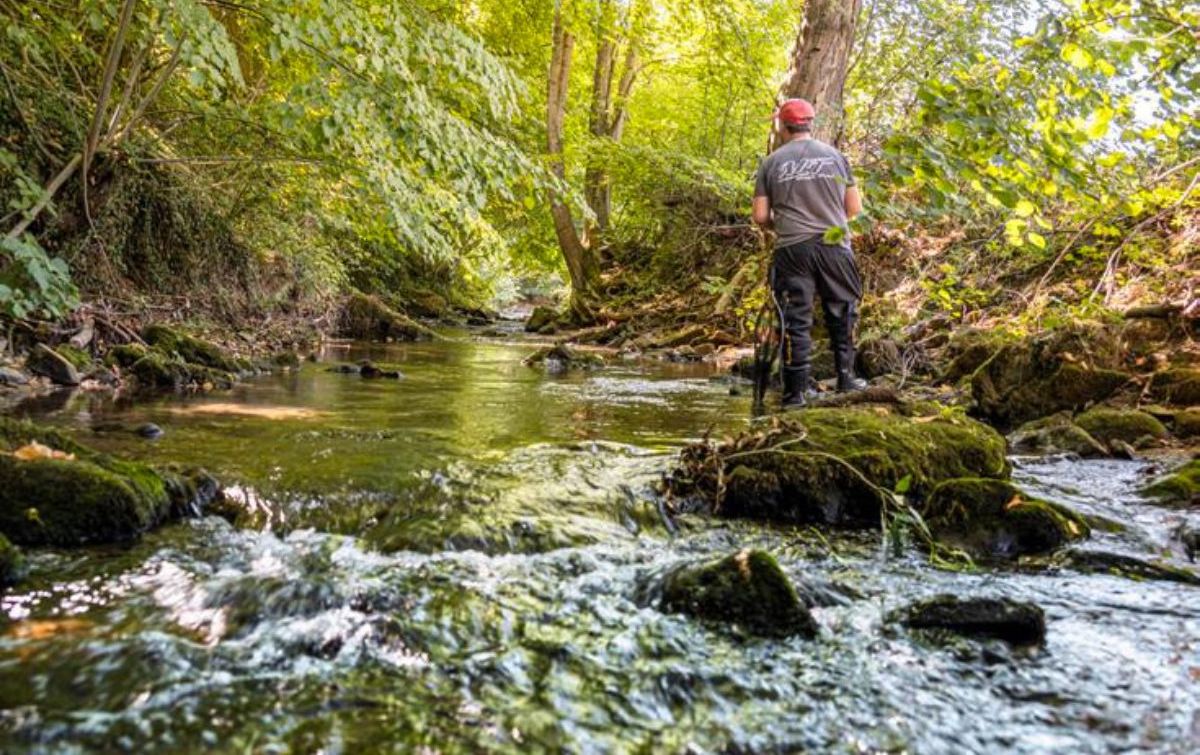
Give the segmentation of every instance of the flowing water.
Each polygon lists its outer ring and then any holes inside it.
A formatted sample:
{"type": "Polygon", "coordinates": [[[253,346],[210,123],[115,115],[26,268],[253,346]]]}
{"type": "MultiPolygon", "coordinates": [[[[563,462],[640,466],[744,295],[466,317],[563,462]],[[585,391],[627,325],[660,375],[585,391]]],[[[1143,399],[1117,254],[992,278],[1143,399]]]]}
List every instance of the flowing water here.
{"type": "MultiPolygon", "coordinates": [[[[747,427],[750,407],[704,366],[629,362],[586,374],[548,375],[520,364],[532,345],[463,338],[455,342],[330,350],[326,362],[366,357],[398,364],[406,379],[368,381],[308,363],[299,372],[258,379],[223,394],[131,400],[60,394],[12,410],[78,430],[81,441],[153,462],[207,466],[251,511],[255,529],[237,529],[218,517],[185,521],[149,534],[134,546],[31,552],[31,577],[0,598],[0,751],[651,752],[1193,752],[1200,747],[1200,587],[1066,571],[936,571],[917,553],[886,555],[877,533],[841,533],[693,519],[666,526],[652,487],[684,442],[747,427]],[[771,550],[796,581],[823,591],[818,640],[756,640],[638,604],[638,585],[671,564],[753,545],[771,550]],[[984,642],[938,646],[888,625],[886,613],[918,598],[946,592],[1033,599],[1047,610],[1048,642],[1032,652],[984,642]],[[125,430],[147,421],[162,426],[165,436],[151,442],[125,430]]],[[[1185,562],[1169,548],[1170,531],[1184,516],[1137,502],[1140,463],[1042,460],[1018,463],[1016,477],[1026,489],[1123,525],[1121,534],[1097,534],[1093,546],[1185,562]]]]}

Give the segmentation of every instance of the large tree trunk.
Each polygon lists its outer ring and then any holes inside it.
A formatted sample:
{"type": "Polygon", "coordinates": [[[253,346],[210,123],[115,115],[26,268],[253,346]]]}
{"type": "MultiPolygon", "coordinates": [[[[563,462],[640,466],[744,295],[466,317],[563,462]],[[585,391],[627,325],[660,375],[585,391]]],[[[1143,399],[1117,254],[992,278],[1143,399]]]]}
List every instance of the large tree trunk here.
{"type": "MultiPolygon", "coordinates": [[[[568,269],[572,291],[571,308],[576,319],[583,321],[593,319],[593,300],[598,269],[593,252],[585,243],[576,227],[571,210],[558,191],[552,189],[549,193],[550,208],[559,245],[568,269]]],[[[561,8],[556,12],[554,22],[552,55],[548,78],[547,119],[548,150],[551,172],[564,186],[566,174],[563,153],[563,134],[571,60],[575,37],[562,25],[561,8]]]]}
{"type": "MultiPolygon", "coordinates": [[[[799,97],[809,100],[816,107],[817,116],[814,126],[814,136],[837,146],[842,134],[844,114],[843,94],[861,0],[806,0],[804,14],[800,23],[788,75],[780,91],[780,100],[799,97]]],[[[773,131],[770,145],[772,149],[781,142],[781,135],[773,131]]]]}

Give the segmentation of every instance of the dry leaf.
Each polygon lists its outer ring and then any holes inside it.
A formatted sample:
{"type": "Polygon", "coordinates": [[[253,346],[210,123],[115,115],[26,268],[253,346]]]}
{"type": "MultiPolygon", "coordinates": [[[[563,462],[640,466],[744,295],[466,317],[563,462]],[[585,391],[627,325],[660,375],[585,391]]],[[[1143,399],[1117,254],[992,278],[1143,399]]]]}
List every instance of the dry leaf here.
{"type": "Polygon", "coordinates": [[[35,441],[31,441],[28,445],[23,446],[12,452],[12,456],[22,461],[31,461],[41,459],[75,460],[75,456],[49,447],[35,441]]]}
{"type": "Polygon", "coordinates": [[[1022,505],[1024,501],[1019,494],[1013,496],[1012,499],[1005,504],[1004,509],[1008,511],[1018,507],[1022,505]]]}
{"type": "Polygon", "coordinates": [[[935,415],[928,415],[915,418],[913,420],[914,423],[921,424],[933,422],[939,418],[935,415]]]}

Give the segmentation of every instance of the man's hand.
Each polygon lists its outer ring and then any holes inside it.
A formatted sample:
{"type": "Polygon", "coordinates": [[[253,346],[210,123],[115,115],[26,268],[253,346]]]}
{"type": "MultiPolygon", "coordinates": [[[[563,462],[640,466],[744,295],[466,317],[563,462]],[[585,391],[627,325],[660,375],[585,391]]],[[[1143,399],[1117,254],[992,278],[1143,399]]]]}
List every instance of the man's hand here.
{"type": "Polygon", "coordinates": [[[765,196],[754,196],[752,206],[752,221],[765,229],[771,225],[771,215],[769,198],[765,196]]]}

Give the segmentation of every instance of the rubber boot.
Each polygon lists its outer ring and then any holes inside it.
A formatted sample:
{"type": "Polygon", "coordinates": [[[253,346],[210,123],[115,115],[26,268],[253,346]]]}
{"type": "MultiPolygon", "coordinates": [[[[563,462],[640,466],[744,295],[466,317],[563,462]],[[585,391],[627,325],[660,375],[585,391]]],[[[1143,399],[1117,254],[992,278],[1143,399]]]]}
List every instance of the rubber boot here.
{"type": "Polygon", "coordinates": [[[867,381],[855,375],[854,366],[856,353],[853,342],[853,320],[854,316],[852,304],[839,303],[826,308],[827,328],[830,334],[837,375],[837,392],[861,391],[868,387],[867,381]]]}
{"type": "Polygon", "coordinates": [[[782,371],[783,384],[782,407],[786,410],[806,407],[809,399],[816,395],[810,388],[810,369],[801,367],[784,367],[782,371]]]}

